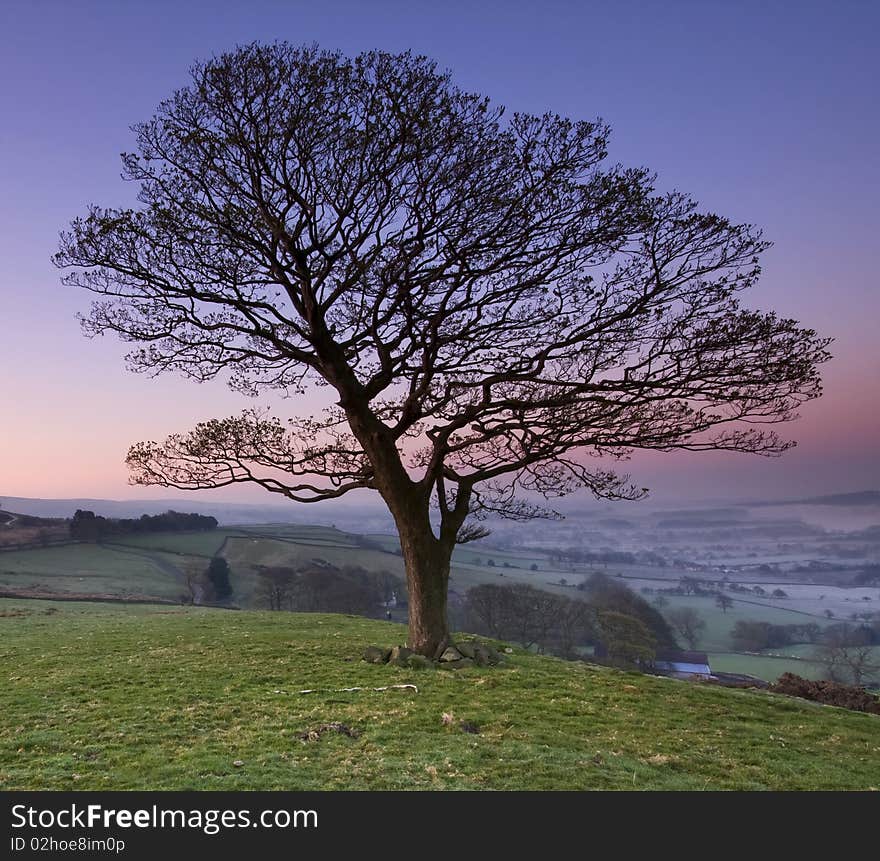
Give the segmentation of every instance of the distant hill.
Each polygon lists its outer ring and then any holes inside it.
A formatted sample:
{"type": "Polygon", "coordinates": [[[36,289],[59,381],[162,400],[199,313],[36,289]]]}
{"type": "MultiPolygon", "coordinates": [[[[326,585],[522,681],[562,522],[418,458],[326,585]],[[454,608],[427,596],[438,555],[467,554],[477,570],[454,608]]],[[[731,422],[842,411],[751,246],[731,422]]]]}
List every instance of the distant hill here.
{"type": "Polygon", "coordinates": [[[859,492],[827,495],[807,498],[756,502],[746,504],[756,506],[807,505],[830,506],[850,507],[855,506],[880,506],[880,491],[874,490],[867,490],[859,492]]]}
{"type": "Polygon", "coordinates": [[[871,490],[853,493],[830,495],[811,498],[806,500],[806,504],[823,505],[848,506],[857,506],[880,505],[880,491],[871,490]]]}
{"type": "Polygon", "coordinates": [[[172,510],[192,512],[215,517],[221,525],[250,525],[271,523],[338,524],[343,528],[358,532],[378,532],[391,528],[391,518],[378,505],[367,503],[327,502],[316,506],[289,502],[277,505],[212,502],[191,497],[151,500],[115,500],[88,498],[57,499],[23,498],[0,495],[0,505],[3,511],[46,518],[71,518],[77,509],[93,511],[96,515],[117,519],[140,517],[144,513],[153,515],[172,510]]]}

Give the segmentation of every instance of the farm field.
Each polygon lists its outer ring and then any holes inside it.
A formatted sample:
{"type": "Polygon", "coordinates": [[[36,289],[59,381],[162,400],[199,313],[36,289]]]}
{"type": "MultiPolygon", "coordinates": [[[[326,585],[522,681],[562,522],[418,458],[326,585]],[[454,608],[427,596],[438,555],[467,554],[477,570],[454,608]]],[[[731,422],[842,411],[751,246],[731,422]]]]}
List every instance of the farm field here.
{"type": "Polygon", "coordinates": [[[756,691],[729,690],[552,659],[514,650],[505,667],[448,672],[369,665],[357,659],[364,644],[400,642],[404,629],[393,624],[343,616],[11,600],[0,598],[0,789],[100,790],[109,789],[242,790],[373,789],[873,789],[880,787],[880,718],[756,691]],[[333,721],[354,729],[356,738],[330,732],[310,742],[299,736],[333,721]],[[475,724],[480,732],[470,735],[442,722],[444,712],[475,724]],[[418,690],[368,690],[390,684],[414,684],[418,690]],[[355,685],[366,691],[339,692],[355,685]]]}
{"type": "Polygon", "coordinates": [[[97,545],[85,544],[74,544],[59,547],[0,553],[0,588],[51,593],[90,594],[104,594],[122,597],[147,596],[156,598],[177,599],[181,590],[178,568],[160,553],[144,554],[97,545]]]}
{"type": "Polygon", "coordinates": [[[820,663],[804,659],[800,660],[758,655],[713,652],[709,654],[710,665],[713,671],[750,675],[771,682],[775,681],[784,673],[789,672],[808,679],[820,679],[825,677],[824,669],[820,663]]]}
{"type": "Polygon", "coordinates": [[[105,542],[112,547],[119,545],[156,551],[163,551],[185,555],[210,557],[218,553],[227,537],[240,534],[238,530],[219,529],[205,532],[176,532],[123,535],[114,536],[105,542]]]}

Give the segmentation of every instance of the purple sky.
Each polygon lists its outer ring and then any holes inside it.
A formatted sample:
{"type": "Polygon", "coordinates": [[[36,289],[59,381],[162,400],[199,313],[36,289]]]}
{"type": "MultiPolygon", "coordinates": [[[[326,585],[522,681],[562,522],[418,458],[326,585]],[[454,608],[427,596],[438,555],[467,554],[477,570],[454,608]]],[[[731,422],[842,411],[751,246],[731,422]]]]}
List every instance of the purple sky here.
{"type": "MultiPolygon", "coordinates": [[[[133,189],[119,180],[119,152],[132,147],[131,124],[149,118],[159,101],[185,82],[191,61],[254,39],[311,42],[352,53],[375,47],[426,53],[453,70],[456,82],[517,110],[606,118],[613,128],[612,157],[658,171],[661,188],[682,188],[711,210],[760,225],[775,244],[765,257],[765,273],[748,304],[777,310],[835,338],[835,360],[825,367],[826,396],[805,408],[800,421],[783,429],[801,445],[779,461],[733,454],[637,456],[629,468],[640,483],[651,486],[657,499],[787,496],[880,487],[880,337],[880,293],[875,272],[880,184],[877,39],[880,5],[874,2],[656,2],[478,3],[360,2],[54,2],[6,0],[0,6],[0,342],[3,348],[0,369],[0,495],[166,497],[159,489],[128,488],[123,458],[130,443],[188,428],[198,420],[238,412],[245,403],[218,382],[201,386],[168,377],[154,381],[125,371],[122,345],[108,338],[89,342],[82,337],[73,316],[88,305],[87,293],[62,287],[49,260],[60,230],[90,202],[114,206],[131,202],[133,189]]],[[[277,502],[258,491],[238,489],[224,498],[277,502]]],[[[288,401],[282,410],[311,413],[310,405],[288,401]]]]}

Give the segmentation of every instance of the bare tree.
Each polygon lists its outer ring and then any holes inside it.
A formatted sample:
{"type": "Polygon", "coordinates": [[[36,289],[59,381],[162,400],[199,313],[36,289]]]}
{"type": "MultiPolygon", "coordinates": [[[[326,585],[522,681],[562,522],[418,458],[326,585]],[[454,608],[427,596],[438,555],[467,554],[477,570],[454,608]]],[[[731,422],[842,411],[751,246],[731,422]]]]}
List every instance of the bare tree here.
{"type": "Polygon", "coordinates": [[[245,393],[301,394],[313,382],[333,388],[337,407],[322,415],[283,422],[257,409],[197,425],[191,432],[132,446],[127,459],[134,483],[199,490],[249,481],[301,503],[332,499],[362,488],[378,491],[395,519],[407,572],[410,648],[427,655],[447,644],[446,595],[454,544],[486,534],[478,519],[491,513],[516,519],[553,514],[532,501],[585,489],[603,498],[640,498],[646,491],[593,458],[625,459],[633,450],[729,450],[776,456],[791,445],[765,426],[792,419],[799,404],[820,394],[818,370],[829,343],[790,319],[741,307],[738,296],[759,278],[758,256],[767,246],[756,229],[703,212],[684,193],[655,194],[649,172],[606,164],[609,127],[601,121],[577,122],[555,115],[508,114],[483,97],[460,90],[426,58],[370,51],[350,60],[341,54],[277,44],[245,46],[192,68],[192,82],[161,105],[153,118],[135,127],[137,152],[123,155],[124,176],[140,186],[138,208],[92,208],[62,236],[56,264],[69,270],[63,281],[98,294],[84,328],[90,336],[111,332],[138,346],[128,355],[132,368],[154,374],[174,370],[199,381],[227,373],[232,387],[245,393]]]}
{"type": "Polygon", "coordinates": [[[567,598],[559,595],[559,602],[555,632],[557,639],[558,654],[568,659],[574,659],[578,653],[576,647],[588,636],[595,633],[595,610],[583,600],[567,598]]]}
{"type": "Polygon", "coordinates": [[[866,682],[880,678],[880,665],[874,663],[874,648],[868,628],[843,624],[831,626],[824,632],[822,642],[816,651],[816,659],[824,665],[829,678],[834,681],[861,685],[866,682]]]}
{"type": "Polygon", "coordinates": [[[296,573],[294,569],[283,567],[261,567],[258,573],[257,583],[255,591],[257,598],[267,606],[269,610],[278,611],[291,608],[292,599],[296,577],[296,573]]]}
{"type": "Polygon", "coordinates": [[[695,648],[700,635],[706,626],[706,622],[695,609],[688,607],[678,607],[670,610],[666,613],[666,617],[672,627],[685,641],[691,650],[695,648]]]}
{"type": "Polygon", "coordinates": [[[505,633],[504,629],[509,601],[509,589],[495,584],[481,584],[468,590],[466,597],[468,609],[485,628],[489,635],[493,637],[501,637],[505,633]]]}
{"type": "Polygon", "coordinates": [[[721,609],[724,614],[733,606],[733,599],[729,596],[723,593],[719,592],[715,599],[715,603],[718,608],[721,609]]]}

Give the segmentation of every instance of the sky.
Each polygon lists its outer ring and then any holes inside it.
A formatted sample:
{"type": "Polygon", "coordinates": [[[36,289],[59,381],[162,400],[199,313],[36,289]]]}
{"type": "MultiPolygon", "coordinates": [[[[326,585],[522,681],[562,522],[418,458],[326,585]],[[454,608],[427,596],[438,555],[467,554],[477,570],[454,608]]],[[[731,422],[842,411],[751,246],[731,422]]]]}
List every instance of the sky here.
{"type": "MultiPolygon", "coordinates": [[[[89,294],[63,285],[50,261],[60,231],[91,202],[115,207],[133,202],[133,188],[120,180],[119,153],[134,147],[130,126],[151,116],[159,102],[185,83],[191,62],[254,40],[312,43],[351,54],[374,48],[424,53],[452,72],[459,87],[483,93],[514,111],[557,112],[578,119],[604,118],[612,127],[611,157],[625,164],[647,166],[657,173],[659,188],[686,190],[707,209],[762,227],[774,245],[764,258],[764,276],[745,301],[754,308],[773,309],[835,339],[822,399],[804,406],[800,420],[781,429],[799,445],[779,460],[731,453],[637,454],[625,468],[659,500],[779,498],[880,488],[880,293],[875,266],[878,230],[880,115],[877,96],[879,3],[871,2],[727,2],[723,0],[509,2],[280,2],[182,2],[2,0],[0,18],[0,496],[154,498],[172,495],[162,489],[129,487],[124,458],[130,443],[188,429],[200,420],[233,414],[251,404],[216,381],[201,385],[171,377],[153,379],[126,371],[123,345],[109,338],[86,340],[74,317],[88,308],[89,294]]],[[[202,497],[276,503],[261,490],[238,487],[202,497]]],[[[293,415],[313,412],[312,403],[288,400],[274,406],[293,415]]]]}

